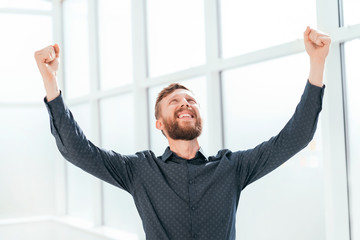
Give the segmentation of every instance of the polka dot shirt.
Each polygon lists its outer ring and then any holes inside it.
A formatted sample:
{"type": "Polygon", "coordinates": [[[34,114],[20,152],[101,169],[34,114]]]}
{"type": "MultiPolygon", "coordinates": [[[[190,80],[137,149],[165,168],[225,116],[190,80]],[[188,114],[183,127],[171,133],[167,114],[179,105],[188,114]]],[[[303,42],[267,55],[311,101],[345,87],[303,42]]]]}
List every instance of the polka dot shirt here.
{"type": "Polygon", "coordinates": [[[187,160],[180,157],[167,148],[162,156],[155,156],[151,150],[138,152],[133,155],[122,155],[116,152],[100,148],[87,139],[64,102],[61,94],[55,99],[49,102],[44,98],[45,103],[50,117],[51,132],[55,138],[58,149],[65,159],[89,173],[128,192],[132,195],[143,224],[147,240],[184,240],[188,239],[217,240],[235,240],[235,229],[236,213],[241,191],[248,185],[275,169],[302,149],[311,141],[315,132],[319,114],[322,108],[322,99],[325,86],[321,88],[313,85],[308,81],[300,101],[292,117],[279,134],[249,150],[233,152],[227,149],[219,150],[216,156],[208,156],[200,149],[193,159],[187,160]]]}

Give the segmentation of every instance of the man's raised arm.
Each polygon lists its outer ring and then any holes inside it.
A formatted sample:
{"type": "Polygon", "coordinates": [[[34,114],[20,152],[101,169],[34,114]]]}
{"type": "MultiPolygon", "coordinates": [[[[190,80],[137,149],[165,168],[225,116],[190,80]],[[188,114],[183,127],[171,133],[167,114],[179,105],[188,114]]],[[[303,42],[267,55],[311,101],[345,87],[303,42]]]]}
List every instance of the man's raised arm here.
{"type": "Polygon", "coordinates": [[[279,134],[260,144],[254,148],[249,150],[236,152],[234,155],[238,163],[238,171],[240,179],[240,185],[241,189],[265,175],[278,167],[301,150],[306,147],[313,137],[316,129],[319,115],[322,108],[322,99],[325,86],[323,84],[323,75],[325,60],[329,52],[329,48],[331,41],[329,36],[308,27],[304,33],[304,42],[306,50],[310,58],[310,72],[308,81],[300,101],[296,108],[295,112],[291,118],[279,134]]]}
{"type": "Polygon", "coordinates": [[[54,44],[35,52],[34,56],[40,72],[42,76],[44,85],[47,95],[46,100],[51,101],[61,94],[60,93],[57,82],[56,77],[57,71],[58,71],[60,51],[58,44],[54,44]]]}
{"type": "Polygon", "coordinates": [[[88,140],[74,118],[71,112],[64,103],[61,91],[59,90],[56,77],[59,64],[60,47],[56,44],[35,52],[35,58],[39,69],[43,79],[47,95],[44,99],[50,118],[51,133],[55,138],[58,149],[65,159],[89,173],[103,180],[121,188],[129,192],[133,191],[133,164],[137,159],[137,155],[121,155],[113,151],[109,151],[98,147],[88,140]]]}
{"type": "Polygon", "coordinates": [[[325,62],[327,56],[329,52],[329,48],[331,43],[331,39],[328,35],[307,27],[306,31],[304,33],[304,42],[305,48],[310,58],[310,67],[309,82],[314,85],[319,87],[323,87],[323,77],[325,62]]]}

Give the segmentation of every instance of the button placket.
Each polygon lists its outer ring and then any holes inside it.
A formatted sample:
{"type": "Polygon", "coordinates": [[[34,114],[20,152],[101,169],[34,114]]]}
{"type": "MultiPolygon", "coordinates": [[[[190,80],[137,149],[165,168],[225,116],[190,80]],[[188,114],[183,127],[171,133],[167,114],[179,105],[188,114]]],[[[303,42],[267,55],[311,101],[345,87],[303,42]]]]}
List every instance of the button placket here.
{"type": "Polygon", "coordinates": [[[195,195],[197,194],[196,189],[195,181],[196,167],[192,164],[188,163],[188,177],[189,201],[189,207],[191,219],[191,231],[193,239],[199,238],[198,237],[197,232],[197,219],[196,212],[197,208],[196,203],[196,199],[199,198],[195,195]]]}

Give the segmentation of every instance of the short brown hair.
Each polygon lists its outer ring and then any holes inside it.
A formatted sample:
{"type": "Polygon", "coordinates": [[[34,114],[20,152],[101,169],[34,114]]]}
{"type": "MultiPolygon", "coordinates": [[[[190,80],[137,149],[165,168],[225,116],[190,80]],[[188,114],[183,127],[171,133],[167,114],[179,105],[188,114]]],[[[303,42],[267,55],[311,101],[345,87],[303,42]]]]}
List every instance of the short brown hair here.
{"type": "Polygon", "coordinates": [[[155,118],[158,119],[160,114],[160,104],[159,104],[161,100],[173,92],[177,89],[183,89],[187,90],[191,92],[189,89],[182,85],[178,83],[173,83],[163,89],[158,95],[155,106],[155,118]]]}

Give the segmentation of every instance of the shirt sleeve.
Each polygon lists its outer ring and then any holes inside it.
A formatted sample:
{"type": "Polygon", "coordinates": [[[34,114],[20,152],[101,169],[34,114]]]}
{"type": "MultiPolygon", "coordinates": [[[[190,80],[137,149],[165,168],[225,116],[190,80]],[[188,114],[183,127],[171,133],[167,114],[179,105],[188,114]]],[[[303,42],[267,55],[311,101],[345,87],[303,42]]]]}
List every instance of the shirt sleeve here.
{"type": "Polygon", "coordinates": [[[48,111],[50,119],[50,125],[51,133],[55,138],[57,146],[60,152],[65,159],[89,173],[111,184],[130,192],[132,191],[133,179],[133,163],[137,155],[121,155],[113,151],[103,149],[96,146],[90,141],[86,137],[74,118],[71,112],[64,103],[61,91],[59,96],[49,102],[44,97],[44,101],[48,111]]]}
{"type": "Polygon", "coordinates": [[[264,176],[278,167],[308,145],[308,144],[313,138],[317,125],[319,114],[322,108],[322,102],[325,86],[321,87],[316,86],[307,81],[305,89],[293,115],[279,134],[260,144],[254,148],[244,151],[234,152],[233,156],[237,161],[238,166],[237,169],[240,180],[240,186],[242,190],[248,185],[264,176]]]}

